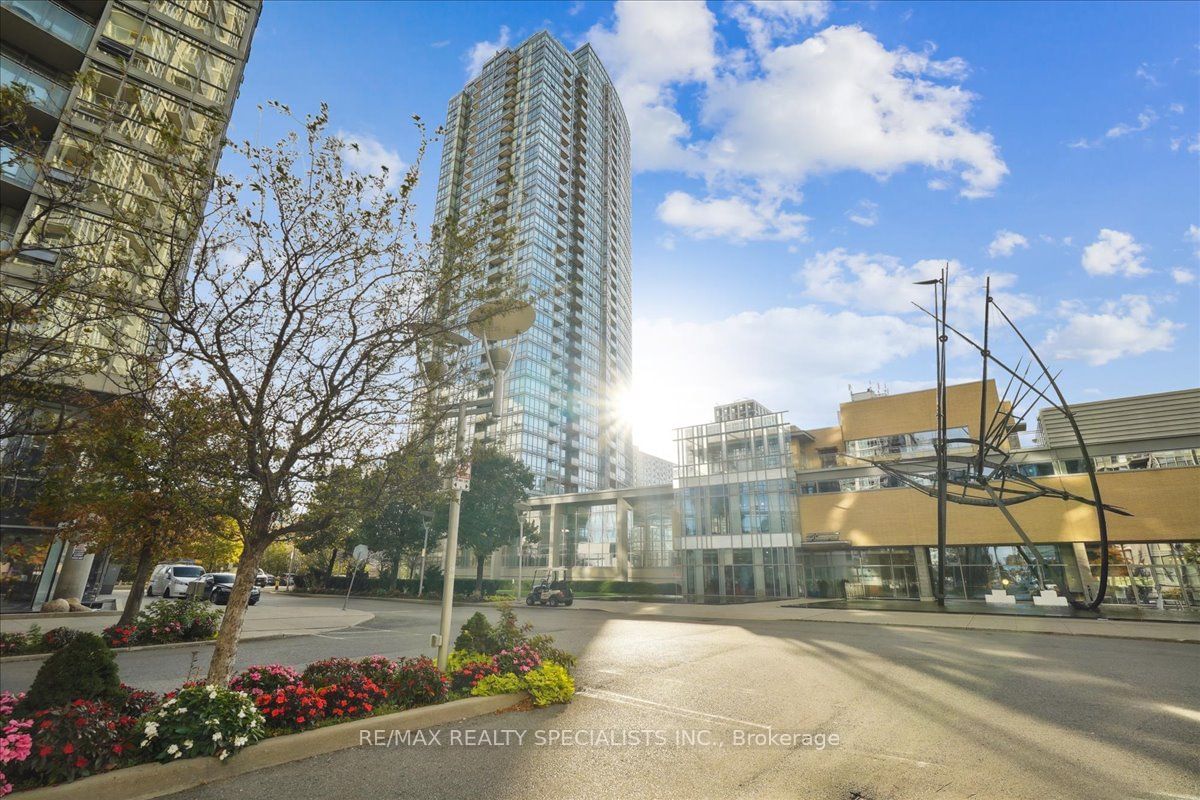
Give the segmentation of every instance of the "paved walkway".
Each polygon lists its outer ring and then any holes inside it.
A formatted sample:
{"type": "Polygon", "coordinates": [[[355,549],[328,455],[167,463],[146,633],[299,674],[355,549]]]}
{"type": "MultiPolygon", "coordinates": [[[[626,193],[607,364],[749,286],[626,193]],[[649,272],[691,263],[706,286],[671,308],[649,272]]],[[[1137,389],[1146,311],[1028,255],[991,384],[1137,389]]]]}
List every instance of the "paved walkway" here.
{"type": "MultiPolygon", "coordinates": [[[[332,602],[330,597],[318,598],[288,597],[286,602],[272,602],[275,593],[268,590],[256,606],[248,608],[241,637],[242,640],[289,635],[318,634],[359,625],[373,618],[374,614],[352,608],[342,611],[339,603],[332,602]]],[[[0,614],[0,632],[24,632],[35,624],[45,631],[59,626],[97,633],[118,621],[119,614],[115,612],[82,612],[63,616],[49,616],[33,614],[0,614]]],[[[118,592],[118,605],[123,605],[124,593],[118,592]]],[[[151,602],[158,602],[154,599],[147,598],[151,602]]]]}
{"type": "Polygon", "coordinates": [[[911,611],[809,607],[787,607],[795,604],[795,600],[718,605],[605,601],[578,599],[574,605],[588,610],[605,611],[622,616],[691,619],[735,623],[740,620],[830,622],[971,630],[992,630],[1193,642],[1200,643],[1200,625],[1193,622],[1149,622],[1014,616],[987,614],[936,614],[911,611]]]}

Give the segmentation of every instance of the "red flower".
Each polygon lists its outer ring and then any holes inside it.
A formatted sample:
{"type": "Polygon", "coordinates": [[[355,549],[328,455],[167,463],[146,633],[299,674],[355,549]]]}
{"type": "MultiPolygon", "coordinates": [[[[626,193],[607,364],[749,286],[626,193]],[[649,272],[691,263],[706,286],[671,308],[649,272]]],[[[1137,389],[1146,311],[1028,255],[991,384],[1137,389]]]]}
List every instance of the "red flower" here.
{"type": "Polygon", "coordinates": [[[75,764],[76,768],[81,769],[86,768],[89,762],[86,758],[80,757],[76,759],[75,764]]]}
{"type": "Polygon", "coordinates": [[[38,753],[39,757],[44,758],[52,754],[54,748],[48,745],[44,745],[39,747],[38,753]]]}
{"type": "Polygon", "coordinates": [[[73,753],[75,748],[71,742],[69,742],[63,746],[62,751],[65,754],[69,754],[73,753]]]}

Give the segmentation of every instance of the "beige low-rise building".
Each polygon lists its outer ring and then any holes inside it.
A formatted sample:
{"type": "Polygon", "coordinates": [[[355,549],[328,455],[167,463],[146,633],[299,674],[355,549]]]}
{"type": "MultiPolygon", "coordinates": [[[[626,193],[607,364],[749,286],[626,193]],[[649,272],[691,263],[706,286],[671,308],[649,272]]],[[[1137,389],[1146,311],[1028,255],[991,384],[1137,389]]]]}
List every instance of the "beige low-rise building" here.
{"type": "MultiPolygon", "coordinates": [[[[719,407],[711,423],[677,429],[678,452],[673,485],[543,497],[532,500],[531,525],[541,532],[537,543],[527,547],[521,564],[570,567],[573,578],[673,582],[690,599],[797,597],[933,599],[936,570],[936,501],[925,492],[900,484],[872,463],[931,455],[936,434],[936,397],[933,389],[899,394],[861,392],[839,407],[836,426],[803,430],[751,400],[719,407]]],[[[1078,404],[1072,408],[1096,467],[1103,502],[1129,511],[1130,516],[1108,514],[1110,572],[1107,602],[1200,608],[1200,388],[1078,404]]],[[[1035,555],[996,508],[953,504],[948,507],[947,597],[977,599],[998,588],[1025,601],[1044,584],[1082,597],[1097,578],[1100,553],[1095,512],[1085,503],[1043,497],[1012,507],[1014,516],[1038,549],[1035,555]]],[[[1062,413],[1048,407],[1040,412],[1034,432],[1012,423],[1001,438],[1011,462],[1022,475],[1086,498],[1092,494],[1078,444],[1062,413]]],[[[947,438],[978,438],[981,392],[985,392],[987,416],[1007,410],[991,380],[947,387],[947,438]]],[[[517,569],[515,547],[493,559],[492,576],[509,578],[517,569]]]]}

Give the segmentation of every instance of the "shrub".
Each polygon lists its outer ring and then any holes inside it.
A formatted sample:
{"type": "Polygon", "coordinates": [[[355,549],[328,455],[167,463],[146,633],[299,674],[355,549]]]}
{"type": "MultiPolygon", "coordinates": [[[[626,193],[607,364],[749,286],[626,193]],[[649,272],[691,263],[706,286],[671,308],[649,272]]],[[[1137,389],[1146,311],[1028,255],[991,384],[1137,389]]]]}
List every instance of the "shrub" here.
{"type": "Polygon", "coordinates": [[[253,698],[264,693],[273,693],[288,686],[293,686],[301,684],[301,675],[293,668],[278,664],[251,666],[234,677],[230,683],[230,690],[247,693],[253,698]]]}
{"type": "Polygon", "coordinates": [[[49,651],[55,651],[61,649],[79,636],[82,631],[67,627],[58,627],[45,632],[42,637],[42,645],[44,650],[49,651]]]}
{"type": "Polygon", "coordinates": [[[357,664],[357,672],[385,689],[389,688],[396,678],[399,668],[396,662],[381,655],[373,655],[361,659],[357,664]]]}
{"type": "Polygon", "coordinates": [[[449,686],[448,678],[437,668],[436,663],[427,657],[401,659],[396,664],[397,670],[392,682],[389,686],[389,699],[403,708],[439,703],[445,700],[449,686]]]}
{"type": "Polygon", "coordinates": [[[502,650],[493,657],[493,661],[498,673],[513,673],[519,675],[523,675],[540,666],[542,662],[539,654],[527,645],[519,644],[511,648],[502,650]]]}
{"type": "Polygon", "coordinates": [[[216,635],[223,611],[200,601],[181,599],[159,601],[140,612],[134,624],[137,630],[136,640],[140,644],[163,643],[212,639],[216,635]]]}
{"type": "Polygon", "coordinates": [[[110,770],[118,766],[129,755],[131,738],[138,728],[136,718],[122,714],[107,702],[78,699],[72,702],[52,708],[35,711],[32,716],[34,743],[30,756],[19,765],[18,776],[43,784],[69,781],[110,770]]]}
{"type": "Polygon", "coordinates": [[[305,668],[300,680],[306,685],[317,689],[333,685],[353,677],[362,677],[358,663],[352,659],[341,657],[336,657],[312,662],[305,668]]]}
{"type": "Polygon", "coordinates": [[[525,687],[533,698],[535,705],[544,706],[555,703],[568,703],[575,691],[574,681],[565,668],[558,664],[551,662],[544,662],[540,668],[527,673],[524,677],[525,687]]]}
{"type": "Polygon", "coordinates": [[[454,642],[454,649],[459,650],[481,652],[491,654],[496,652],[502,648],[499,643],[496,630],[482,612],[475,612],[462,627],[459,635],[454,642]]]}
{"type": "Polygon", "coordinates": [[[547,634],[538,634],[529,638],[528,643],[530,647],[538,652],[543,661],[552,661],[568,669],[573,669],[577,664],[576,656],[558,648],[553,645],[554,637],[547,634]]]}
{"type": "Polygon", "coordinates": [[[119,713],[135,718],[139,718],[143,716],[160,703],[162,699],[157,693],[149,690],[143,690],[121,684],[121,689],[125,696],[119,708],[119,713]]]}
{"type": "MultiPolygon", "coordinates": [[[[16,655],[33,652],[29,638],[25,633],[17,632],[4,632],[0,634],[0,656],[7,656],[16,655]]],[[[40,646],[40,640],[37,644],[40,646]]]]}
{"type": "Polygon", "coordinates": [[[259,690],[253,699],[268,728],[280,730],[300,730],[316,723],[325,717],[326,701],[321,695],[319,691],[294,682],[271,691],[259,690]]]}
{"type": "Polygon", "coordinates": [[[476,651],[454,650],[448,656],[447,671],[453,673],[458,671],[468,664],[483,663],[490,663],[492,658],[490,654],[476,651]]]}
{"type": "Polygon", "coordinates": [[[387,699],[387,692],[368,678],[358,675],[347,675],[341,682],[319,688],[316,693],[325,701],[325,712],[328,717],[351,718],[367,715],[387,699]]]}
{"type": "Polygon", "coordinates": [[[138,643],[138,629],[136,625],[129,625],[125,626],[115,625],[104,628],[101,634],[107,645],[112,648],[129,647],[138,643]]]}
{"type": "Polygon", "coordinates": [[[248,744],[262,737],[264,725],[263,717],[247,694],[212,685],[184,687],[175,696],[165,700],[155,711],[143,718],[139,726],[141,738],[140,747],[151,758],[165,762],[181,758],[214,755],[223,760],[248,744]]]}
{"type": "Polygon", "coordinates": [[[28,709],[47,709],[68,704],[73,700],[99,700],[120,703],[124,698],[114,657],[111,651],[100,637],[93,633],[80,632],[70,643],[50,656],[38,671],[32,685],[21,704],[28,709]]]}
{"type": "Polygon", "coordinates": [[[466,691],[475,687],[481,679],[487,676],[500,674],[497,668],[490,660],[483,662],[475,662],[464,664],[460,669],[453,672],[451,679],[451,688],[456,691],[466,691]]]}
{"type": "Polygon", "coordinates": [[[512,673],[487,675],[480,679],[471,690],[471,696],[490,696],[522,691],[525,687],[523,678],[512,673]]]}

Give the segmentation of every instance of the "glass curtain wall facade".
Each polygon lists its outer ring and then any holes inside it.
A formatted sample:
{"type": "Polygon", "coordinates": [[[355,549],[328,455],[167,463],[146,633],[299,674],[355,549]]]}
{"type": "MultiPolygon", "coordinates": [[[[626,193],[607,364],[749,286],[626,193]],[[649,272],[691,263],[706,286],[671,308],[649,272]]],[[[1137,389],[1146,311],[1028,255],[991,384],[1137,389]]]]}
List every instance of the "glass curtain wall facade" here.
{"type": "Polygon", "coordinates": [[[699,598],[724,597],[738,599],[796,596],[798,585],[795,545],[799,543],[796,489],[790,454],[790,428],[781,414],[770,412],[758,404],[748,401],[741,417],[736,404],[718,407],[711,423],[677,429],[676,501],[680,516],[679,552],[684,596],[699,598]]]}
{"type": "Polygon", "coordinates": [[[544,31],[511,50],[502,49],[449,105],[435,214],[437,219],[477,219],[486,210],[498,228],[514,233],[510,251],[488,263],[485,279],[510,278],[537,309],[536,323],[514,346],[514,360],[507,375],[505,407],[495,436],[535,474],[535,494],[570,493],[628,486],[634,474],[631,432],[619,423],[614,402],[631,378],[631,180],[629,127],[621,104],[607,73],[589,45],[572,52],[544,31]]]}
{"type": "MultiPolygon", "coordinates": [[[[150,165],[168,135],[201,160],[217,161],[261,8],[257,0],[0,0],[0,77],[5,85],[20,84],[27,88],[29,119],[41,136],[39,158],[13,161],[6,145],[0,182],[0,240],[22,243],[21,253],[0,266],[3,288],[36,286],[38,271],[55,264],[79,280],[77,290],[57,295],[65,317],[97,318],[94,324],[54,329],[53,342],[68,354],[86,348],[108,356],[89,362],[86,375],[71,377],[71,384],[91,393],[112,395],[128,391],[131,363],[121,352],[155,353],[158,335],[153,323],[161,274],[152,239],[115,226],[105,204],[63,199],[62,182],[86,165],[85,180],[109,190],[118,209],[124,198],[160,199],[164,189],[150,165]],[[115,282],[130,292],[120,307],[100,298],[96,287],[115,282]],[[31,232],[31,219],[45,217],[45,224],[31,232]]],[[[29,524],[22,508],[28,493],[28,470],[39,458],[44,442],[16,437],[0,443],[0,603],[5,609],[27,607],[47,600],[63,543],[49,531],[29,524]]],[[[191,236],[168,219],[150,217],[143,225],[166,236],[191,236]]],[[[25,332],[35,338],[50,327],[25,332]]]]}

